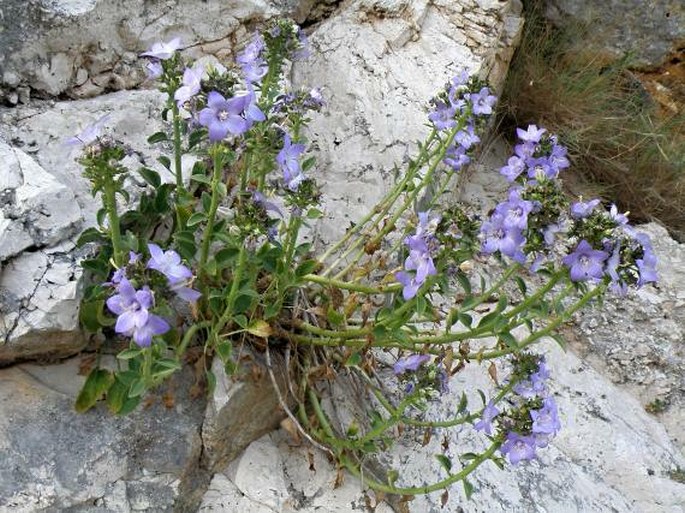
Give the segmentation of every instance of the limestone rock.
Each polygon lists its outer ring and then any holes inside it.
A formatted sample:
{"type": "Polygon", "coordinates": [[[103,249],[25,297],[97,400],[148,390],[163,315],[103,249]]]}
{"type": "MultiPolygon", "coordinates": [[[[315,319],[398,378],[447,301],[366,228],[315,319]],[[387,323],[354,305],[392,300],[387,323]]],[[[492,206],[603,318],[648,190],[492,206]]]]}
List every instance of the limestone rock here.
{"type": "MultiPolygon", "coordinates": [[[[559,407],[562,429],[547,448],[538,450],[538,460],[515,467],[508,465],[503,471],[491,464],[480,466],[471,479],[476,489],[473,499],[483,511],[528,513],[556,511],[562,512],[613,511],[640,513],[672,513],[685,511],[685,484],[672,480],[669,473],[685,466],[685,455],[672,443],[662,425],[645,412],[637,400],[611,383],[572,353],[562,351],[554,341],[549,340],[537,347],[546,356],[551,375],[550,388],[559,407]]],[[[410,450],[419,444],[423,436],[422,432],[403,441],[397,448],[396,457],[401,464],[401,474],[414,483],[440,477],[440,470],[432,457],[441,452],[442,435],[436,433],[428,446],[419,449],[425,459],[410,450]]],[[[471,364],[450,380],[450,394],[428,414],[434,418],[448,418],[456,409],[462,390],[472,394],[470,404],[482,404],[474,390],[479,387],[487,393],[493,386],[485,365],[471,364]]],[[[468,424],[449,436],[449,455],[454,457],[470,447],[485,447],[486,439],[468,424]]],[[[411,512],[440,511],[440,493],[426,496],[418,497],[410,505],[411,512]]],[[[467,505],[461,487],[453,487],[445,509],[456,511],[460,505],[466,509],[467,505]]],[[[507,375],[500,369],[500,377],[507,375]]]]}
{"type": "Polygon", "coordinates": [[[658,259],[657,268],[659,275],[659,283],[641,289],[622,298],[608,297],[601,310],[584,311],[578,318],[576,335],[573,339],[575,349],[616,384],[638,398],[642,405],[658,417],[665,426],[674,442],[681,450],[685,452],[685,348],[683,344],[685,329],[685,244],[679,244],[670,237],[666,229],[656,223],[651,223],[637,228],[650,236],[658,259]]]}
{"type": "Polygon", "coordinates": [[[619,57],[629,54],[636,67],[657,68],[671,58],[675,58],[681,53],[685,39],[685,4],[678,0],[662,0],[651,2],[645,2],[641,0],[613,0],[602,2],[597,2],[590,0],[546,0],[547,16],[556,24],[561,26],[588,25],[588,31],[581,44],[584,49],[590,47],[595,50],[619,57]]]}
{"type": "MultiPolygon", "coordinates": [[[[233,464],[224,471],[214,476],[198,512],[232,513],[239,511],[247,513],[345,513],[353,511],[369,511],[365,505],[375,503],[375,499],[367,497],[358,480],[346,475],[336,488],[337,471],[321,452],[301,446],[293,446],[285,431],[279,431],[254,441],[233,464]]],[[[375,513],[392,513],[391,507],[381,502],[375,509],[375,513]]]]}
{"type": "Polygon", "coordinates": [[[72,359],[62,364],[46,367],[24,364],[0,370],[0,457],[3,463],[0,473],[0,511],[27,513],[38,511],[107,512],[128,513],[141,510],[152,513],[173,511],[181,490],[194,487],[201,450],[199,431],[204,407],[203,400],[191,399],[186,395],[193,378],[188,372],[175,376],[167,393],[178,387],[179,391],[171,408],[163,406],[159,396],[152,396],[151,405],[123,418],[114,416],[101,406],[82,415],[73,411],[73,403],[84,378],[78,375],[80,359],[72,359]]]}
{"type": "Polygon", "coordinates": [[[489,80],[497,90],[501,85],[522,25],[519,3],[469,0],[449,1],[355,0],[341,5],[334,15],[322,21],[310,36],[312,55],[307,61],[296,63],[293,69],[293,85],[299,87],[322,86],[327,106],[321,114],[313,117],[311,138],[319,150],[318,168],[311,172],[323,187],[326,222],[321,233],[324,244],[337,238],[372,206],[394,181],[394,165],[405,165],[416,149],[415,141],[424,139],[428,132],[427,125],[428,102],[448,80],[464,68],[489,80]]]}
{"type": "MultiPolygon", "coordinates": [[[[86,251],[76,251],[74,241],[83,228],[95,225],[96,213],[101,206],[100,199],[92,196],[89,183],[82,175],[82,167],[75,161],[79,150],[64,144],[65,139],[80,132],[105,114],[110,114],[105,129],[131,148],[132,152],[125,162],[132,171],[132,178],[125,184],[134,204],[144,189],[144,182],[134,173],[145,164],[156,169],[165,181],[174,179],[156,160],[161,148],[148,146],[146,137],[163,126],[158,114],[163,104],[162,95],[153,90],[103,96],[96,99],[12,109],[0,114],[2,136],[15,146],[0,142],[0,177],[0,304],[0,366],[19,359],[69,356],[79,350],[86,344],[78,323],[78,310],[82,292],[80,261],[86,251]]],[[[188,158],[186,166],[188,173],[193,160],[188,158]]]]}
{"type": "Polygon", "coordinates": [[[9,262],[0,276],[0,366],[19,360],[38,358],[58,358],[74,354],[84,347],[86,340],[79,327],[78,312],[81,297],[80,282],[82,271],[78,264],[78,259],[73,250],[73,244],[65,244],[46,250],[24,253],[9,262]]]}
{"type": "MultiPolygon", "coordinates": [[[[551,371],[551,388],[560,411],[562,430],[547,448],[538,450],[538,460],[502,470],[487,462],[470,477],[476,489],[472,501],[467,501],[459,484],[451,488],[444,504],[441,492],[417,497],[406,505],[409,513],[452,511],[514,512],[520,513],[612,511],[638,513],[680,513],[685,511],[685,484],[671,478],[671,473],[685,466],[685,457],[670,440],[663,427],[646,412],[635,398],[617,388],[571,352],[564,352],[551,339],[541,347],[551,371]]],[[[242,510],[259,513],[372,511],[366,507],[375,503],[373,492],[366,492],[359,481],[345,474],[342,488],[333,488],[335,473],[321,452],[307,446],[298,446],[282,430],[256,441],[224,471],[215,475],[199,511],[233,512],[242,510]]],[[[454,458],[461,453],[485,447],[486,439],[469,424],[460,429],[436,431],[426,446],[424,430],[405,429],[405,434],[392,451],[400,470],[400,484],[419,485],[446,477],[434,457],[448,444],[448,455],[454,458]]],[[[451,418],[464,390],[469,395],[470,403],[480,405],[477,388],[487,391],[493,387],[486,366],[472,363],[450,380],[450,392],[427,411],[431,419],[451,418]]],[[[390,510],[386,504],[381,504],[376,511],[390,510]]]]}
{"type": "Polygon", "coordinates": [[[41,248],[54,245],[78,232],[81,224],[81,214],[75,202],[73,193],[68,185],[62,182],[35,162],[31,157],[21,150],[11,147],[0,139],[0,218],[0,263],[30,247],[41,248]]]}
{"type": "Polygon", "coordinates": [[[154,42],[180,36],[188,53],[194,56],[229,48],[248,34],[244,26],[275,17],[299,15],[301,19],[309,12],[300,8],[298,0],[241,0],[231,3],[201,0],[191,0],[163,2],[141,2],[137,0],[114,0],[103,2],[92,0],[6,0],[0,8],[0,18],[4,20],[0,40],[0,60],[3,72],[0,76],[0,89],[14,90],[19,86],[30,86],[41,96],[57,96],[65,93],[77,97],[98,94],[103,91],[134,87],[142,83],[146,76],[143,65],[136,57],[154,42]]]}
{"type": "MultiPolygon", "coordinates": [[[[276,428],[286,415],[280,404],[263,359],[254,353],[247,358],[243,358],[240,372],[233,376],[227,376],[219,359],[215,359],[212,365],[212,369],[217,381],[215,389],[208,403],[202,434],[205,447],[205,465],[211,469],[223,468],[237,457],[251,442],[276,428]]],[[[284,375],[284,364],[279,358],[271,369],[288,405],[293,401],[288,396],[284,375]]]]}

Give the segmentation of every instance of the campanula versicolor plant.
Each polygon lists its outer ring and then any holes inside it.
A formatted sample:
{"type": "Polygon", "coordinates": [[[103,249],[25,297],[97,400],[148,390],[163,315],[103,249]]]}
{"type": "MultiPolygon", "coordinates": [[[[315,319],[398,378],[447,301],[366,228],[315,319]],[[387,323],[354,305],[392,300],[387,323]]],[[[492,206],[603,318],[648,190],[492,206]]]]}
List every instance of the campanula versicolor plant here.
{"type": "Polygon", "coordinates": [[[209,363],[218,357],[229,374],[238,368],[234,348],[239,345],[263,354],[270,372],[272,352],[284,353],[291,363],[282,407],[299,431],[355,475],[364,475],[364,485],[384,493],[411,495],[434,492],[461,481],[468,497],[472,490],[468,477],[482,462],[525,464],[546,447],[563,426],[546,360],[531,347],[549,336],[560,340],[555,330],[608,291],[619,294],[657,280],[656,259],[648,238],[634,229],[614,205],[606,211],[599,200],[570,202],[562,192],[561,177],[570,163],[558,138],[534,124],[517,130],[519,141],[500,173],[511,185],[506,197],[483,218],[446,199],[458,173],[473,160],[497,100],[486,83],[462,70],[431,100],[427,119],[431,130],[388,193],[336,242],[321,250],[303,239],[302,230],[322,216],[316,157],[307,142],[309,117],[326,106],[321,89],[285,90],[283,74],[287,62],[306,58],[309,51],[303,31],[290,21],[278,21],[253,38],[237,54],[236,62],[204,66],[183,59],[180,39],[157,43],[143,53],[150,80],[156,80],[167,99],[163,114],[170,128],[149,137],[150,144],[163,144],[172,154],[159,158],[160,168],[127,169],[122,163],[130,150],[104,132],[105,117],[67,142],[82,147],[83,173],[103,200],[96,227],[83,232],[79,244],[96,244],[95,256],[83,262],[92,277],[81,308],[82,325],[119,349],[117,370],[93,369],[76,404],[84,412],[103,396],[112,413],[125,414],[136,408],[144,395],[181,367],[189,350],[198,347],[210,391],[215,382],[209,363]],[[392,468],[384,476],[365,468],[371,457],[389,449],[396,435],[411,426],[432,431],[459,426],[478,432],[484,445],[453,460],[446,454],[436,455],[445,475],[433,483],[409,483],[392,468]],[[323,404],[327,381],[343,373],[363,382],[370,397],[369,417],[349,426],[335,425],[323,404]],[[450,378],[468,365],[486,366],[494,381],[491,391],[478,391],[482,404],[473,406],[473,391],[450,386],[450,378]],[[149,185],[136,209],[121,213],[121,199],[129,200],[124,184],[135,172],[149,185]],[[431,419],[429,405],[455,393],[461,400],[451,419],[431,419]],[[196,157],[190,178],[182,175],[182,156],[196,157]],[[498,382],[497,370],[508,377],[498,382]]]}

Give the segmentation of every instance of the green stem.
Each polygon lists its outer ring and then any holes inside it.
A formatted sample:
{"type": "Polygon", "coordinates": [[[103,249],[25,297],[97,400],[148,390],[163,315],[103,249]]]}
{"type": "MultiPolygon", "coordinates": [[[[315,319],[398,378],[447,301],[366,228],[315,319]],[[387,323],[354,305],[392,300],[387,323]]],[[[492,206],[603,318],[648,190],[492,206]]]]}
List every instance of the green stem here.
{"type": "Polygon", "coordinates": [[[313,274],[308,274],[302,277],[302,278],[307,281],[346,290],[368,294],[382,294],[400,291],[403,286],[399,283],[391,283],[387,285],[382,285],[375,287],[354,283],[351,283],[344,281],[313,274]]]}
{"type": "Polygon", "coordinates": [[[367,474],[363,473],[360,467],[355,463],[345,454],[340,454],[340,463],[362,481],[362,485],[386,493],[400,495],[421,495],[445,489],[455,483],[463,480],[484,462],[491,458],[500,447],[501,442],[495,441],[482,453],[476,457],[458,473],[452,474],[448,477],[431,485],[416,487],[397,487],[384,483],[369,478],[367,474]]]}
{"type": "Polygon", "coordinates": [[[230,291],[226,301],[226,306],[222,315],[217,322],[213,325],[209,339],[214,340],[225,326],[230,320],[233,314],[233,309],[238,292],[240,289],[240,284],[245,268],[247,260],[247,251],[244,246],[240,248],[238,256],[238,262],[232,277],[232,282],[230,291]]]}
{"type": "Polygon", "coordinates": [[[189,327],[185,333],[183,338],[176,350],[176,357],[179,359],[184,355],[188,345],[192,339],[199,330],[204,329],[211,327],[211,321],[204,321],[204,322],[193,324],[189,327]]]}
{"type": "Polygon", "coordinates": [[[144,349],[143,374],[143,380],[145,384],[146,389],[152,387],[153,383],[152,382],[151,370],[152,366],[152,354],[153,346],[150,346],[144,349]]]}
{"type": "MultiPolygon", "coordinates": [[[[399,219],[409,208],[416,199],[421,191],[430,183],[437,168],[441,164],[448,149],[456,133],[462,128],[465,121],[461,120],[447,135],[435,153],[436,157],[428,168],[420,183],[408,194],[404,202],[397,208],[389,220],[385,221],[383,228],[379,230],[377,234],[368,241],[369,246],[374,246],[378,244],[392,231],[396,228],[396,223],[399,219]]],[[[356,255],[346,267],[335,275],[336,280],[346,275],[363,255],[364,251],[362,247],[356,255]]],[[[357,240],[357,246],[361,245],[364,240],[357,240]]],[[[349,255],[349,250],[342,258],[349,255]]]]}
{"type": "Polygon", "coordinates": [[[211,151],[214,165],[213,174],[211,185],[211,198],[207,221],[203,235],[199,266],[199,272],[204,273],[204,269],[208,259],[214,224],[219,202],[219,185],[221,178],[223,168],[220,147],[216,144],[211,151]]]}
{"type": "Polygon", "coordinates": [[[174,158],[174,171],[176,180],[177,194],[184,189],[182,173],[182,159],[181,136],[181,120],[178,107],[175,101],[172,100],[171,103],[173,119],[173,136],[174,158]]]}
{"type": "Polygon", "coordinates": [[[116,202],[116,188],[110,173],[106,173],[103,190],[103,197],[110,225],[110,234],[113,250],[113,257],[115,265],[119,268],[124,266],[122,245],[121,241],[120,224],[116,202]]]}
{"type": "Polygon", "coordinates": [[[301,216],[291,216],[284,243],[285,251],[285,270],[290,269],[293,260],[294,254],[297,244],[297,239],[302,222],[301,216]]]}

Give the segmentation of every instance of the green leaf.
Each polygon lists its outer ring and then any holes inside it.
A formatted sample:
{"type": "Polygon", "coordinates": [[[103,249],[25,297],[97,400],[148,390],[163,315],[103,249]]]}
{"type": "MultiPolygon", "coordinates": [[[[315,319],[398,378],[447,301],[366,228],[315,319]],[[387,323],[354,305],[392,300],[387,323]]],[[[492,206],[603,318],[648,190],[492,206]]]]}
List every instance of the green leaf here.
{"type": "Polygon", "coordinates": [[[206,219],[206,214],[202,212],[197,212],[193,214],[192,214],[188,220],[187,220],[186,224],[188,227],[192,227],[205,221],[206,219]]]}
{"type": "Polygon", "coordinates": [[[465,393],[463,391],[457,409],[457,413],[463,413],[466,411],[468,404],[468,399],[465,393]]]}
{"type": "Polygon", "coordinates": [[[114,377],[110,371],[103,369],[95,368],[89,374],[75,402],[75,408],[78,413],[83,413],[92,408],[95,404],[108,390],[114,381],[114,377]]]}
{"type": "Polygon", "coordinates": [[[166,169],[171,170],[171,162],[169,158],[165,156],[161,156],[157,159],[166,169]]]}
{"type": "Polygon", "coordinates": [[[207,393],[209,397],[212,397],[214,392],[216,388],[217,381],[216,376],[210,369],[207,369],[205,373],[207,382],[207,393]]]}
{"type": "Polygon", "coordinates": [[[117,356],[117,358],[123,360],[129,360],[137,357],[143,353],[143,350],[139,348],[130,348],[120,352],[117,356]]]}
{"type": "Polygon", "coordinates": [[[206,134],[206,130],[202,129],[200,130],[195,130],[191,132],[188,138],[188,148],[189,150],[196,146],[202,139],[205,134],[206,134]]]}
{"type": "Polygon", "coordinates": [[[247,317],[244,315],[236,315],[234,318],[235,323],[239,326],[244,329],[247,327],[248,323],[247,317]]]}
{"type": "Polygon", "coordinates": [[[518,287],[523,296],[526,297],[527,293],[527,287],[524,280],[519,276],[516,276],[514,279],[517,284],[518,287]]]}
{"type": "Polygon", "coordinates": [[[134,380],[130,387],[128,394],[129,397],[139,397],[144,393],[146,389],[146,385],[143,379],[139,377],[139,379],[134,380]]]}
{"type": "Polygon", "coordinates": [[[439,462],[441,466],[445,469],[448,474],[451,472],[452,464],[451,460],[446,456],[442,454],[439,454],[435,455],[436,458],[439,462]]]}
{"type": "Polygon", "coordinates": [[[195,174],[191,175],[191,180],[195,182],[201,183],[207,185],[211,185],[211,180],[208,176],[200,174],[195,174]]]}
{"type": "Polygon", "coordinates": [[[236,261],[239,251],[237,248],[228,247],[220,250],[216,253],[215,258],[218,268],[222,269],[227,267],[236,261]]]}
{"type": "Polygon", "coordinates": [[[147,142],[150,144],[152,144],[168,140],[168,135],[164,132],[160,131],[155,133],[148,137],[147,142]]]}
{"type": "Polygon", "coordinates": [[[269,324],[263,320],[257,320],[252,322],[247,328],[247,332],[258,337],[267,339],[273,333],[269,324]]]}
{"type": "Polygon", "coordinates": [[[461,482],[463,483],[464,491],[467,500],[470,500],[473,494],[474,487],[473,486],[471,482],[466,479],[465,479],[461,482]]]}
{"type": "Polygon", "coordinates": [[[311,273],[315,270],[319,263],[315,260],[306,260],[299,265],[295,270],[295,274],[297,277],[301,277],[311,273]]]}
{"type": "Polygon", "coordinates": [[[566,349],[567,344],[565,338],[561,335],[557,333],[552,333],[554,334],[550,334],[550,337],[556,341],[563,350],[567,350],[566,349]]]}
{"type": "Polygon", "coordinates": [[[459,456],[460,460],[465,461],[470,461],[475,459],[478,458],[478,454],[472,452],[469,452],[462,454],[459,456]]]}
{"type": "Polygon", "coordinates": [[[301,166],[303,171],[305,172],[312,168],[316,161],[316,157],[312,156],[303,161],[301,166]]]}
{"type": "Polygon", "coordinates": [[[503,332],[498,334],[499,339],[503,341],[507,347],[511,348],[512,349],[518,349],[518,342],[517,340],[511,333],[507,332],[503,332]]]}
{"type": "Polygon", "coordinates": [[[102,300],[95,300],[93,301],[82,301],[79,312],[79,317],[80,323],[87,331],[95,333],[103,326],[99,321],[100,314],[106,301],[102,300]]]}
{"type": "Polygon", "coordinates": [[[459,322],[465,326],[465,327],[469,328],[472,326],[473,320],[472,316],[469,315],[464,313],[460,313],[459,316],[459,322]]]}
{"type": "Polygon", "coordinates": [[[152,169],[143,167],[143,168],[139,169],[139,172],[145,181],[149,184],[156,189],[161,185],[161,180],[160,176],[157,172],[152,169]]]}
{"type": "Polygon", "coordinates": [[[128,397],[128,386],[124,385],[120,380],[116,379],[106,394],[106,402],[108,407],[111,412],[117,414],[121,411],[128,397]]]}
{"type": "Polygon", "coordinates": [[[361,353],[357,352],[353,352],[346,360],[344,365],[350,367],[358,367],[362,362],[362,357],[361,353]]]}
{"type": "Polygon", "coordinates": [[[469,294],[467,294],[464,298],[461,305],[461,310],[471,310],[478,302],[478,298],[469,294]]]}
{"type": "Polygon", "coordinates": [[[233,344],[229,341],[220,341],[216,346],[216,353],[224,364],[229,361],[232,355],[233,351],[233,344]]]}
{"type": "Polygon", "coordinates": [[[206,213],[209,213],[211,206],[211,195],[205,191],[203,191],[201,197],[201,201],[203,209],[206,213]]]}
{"type": "Polygon", "coordinates": [[[458,281],[467,296],[472,294],[472,289],[470,281],[468,277],[463,272],[459,271],[456,275],[458,281]]]}
{"type": "Polygon", "coordinates": [[[107,240],[103,233],[95,227],[91,227],[82,232],[78,239],[77,243],[77,247],[81,247],[86,244],[93,242],[103,242],[107,240]]]}
{"type": "Polygon", "coordinates": [[[339,312],[330,306],[327,311],[327,319],[331,325],[335,326],[339,326],[343,324],[345,320],[344,314],[339,312]]]}
{"type": "Polygon", "coordinates": [[[309,219],[317,219],[322,218],[323,214],[319,209],[314,208],[310,208],[307,212],[306,217],[309,219]]]}

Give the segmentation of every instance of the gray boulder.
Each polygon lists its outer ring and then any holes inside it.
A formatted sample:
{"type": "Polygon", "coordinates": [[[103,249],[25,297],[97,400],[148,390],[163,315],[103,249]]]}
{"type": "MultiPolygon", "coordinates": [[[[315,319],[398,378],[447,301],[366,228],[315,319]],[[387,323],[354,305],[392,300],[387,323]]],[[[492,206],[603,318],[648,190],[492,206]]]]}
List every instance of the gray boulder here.
{"type": "Polygon", "coordinates": [[[157,41],[180,36],[189,55],[215,54],[226,56],[237,40],[246,39],[246,26],[277,16],[291,16],[304,11],[298,8],[298,0],[242,0],[230,3],[200,0],[161,2],[142,2],[135,0],[115,0],[103,2],[91,0],[10,0],[4,2],[0,10],[4,29],[0,34],[0,89],[6,92],[0,96],[13,103],[27,96],[29,89],[42,97],[67,94],[74,98],[91,97],[107,91],[133,88],[145,81],[145,70],[137,56],[157,41]]]}
{"type": "Polygon", "coordinates": [[[587,32],[580,44],[584,49],[591,49],[618,58],[629,55],[636,67],[653,68],[663,65],[670,59],[682,54],[682,46],[685,39],[685,4],[678,0],[658,0],[647,2],[640,0],[612,0],[600,2],[589,0],[546,0],[546,16],[559,26],[573,26],[583,25],[587,27],[587,32]]]}

